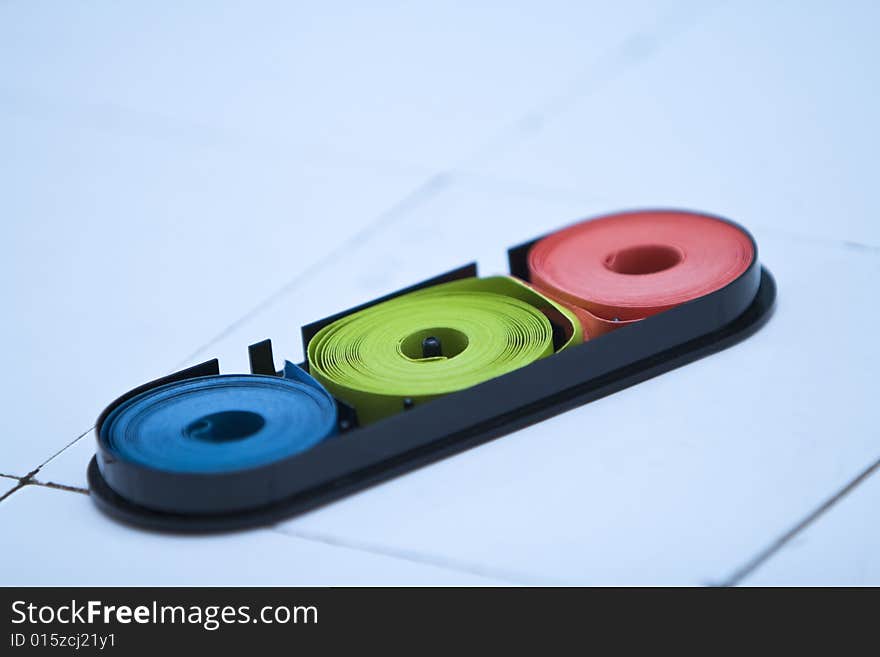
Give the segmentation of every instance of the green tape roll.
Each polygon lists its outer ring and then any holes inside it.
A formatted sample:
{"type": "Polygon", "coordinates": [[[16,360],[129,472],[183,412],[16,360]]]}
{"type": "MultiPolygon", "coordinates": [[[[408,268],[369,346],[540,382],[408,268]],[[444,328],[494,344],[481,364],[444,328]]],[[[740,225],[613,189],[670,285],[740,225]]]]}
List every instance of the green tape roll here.
{"type": "Polygon", "coordinates": [[[545,297],[518,280],[506,277],[464,279],[407,294],[345,317],[325,327],[308,344],[308,358],[311,374],[334,395],[356,408],[361,425],[366,425],[402,411],[405,403],[419,404],[445,394],[464,389],[512,371],[554,353],[553,328],[548,316],[564,327],[566,340],[562,348],[582,342],[582,328],[571,311],[545,297]],[[423,342],[427,337],[438,338],[442,355],[424,357],[423,342]]]}

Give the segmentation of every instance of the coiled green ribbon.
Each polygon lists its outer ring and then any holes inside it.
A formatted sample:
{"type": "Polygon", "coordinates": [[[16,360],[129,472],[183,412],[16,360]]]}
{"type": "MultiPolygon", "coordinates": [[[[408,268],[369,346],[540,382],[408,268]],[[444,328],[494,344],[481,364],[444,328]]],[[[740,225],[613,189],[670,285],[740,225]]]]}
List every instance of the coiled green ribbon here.
{"type": "Polygon", "coordinates": [[[366,425],[401,411],[405,406],[419,404],[445,394],[464,389],[515,370],[554,353],[552,316],[565,330],[565,341],[560,350],[583,340],[582,328],[572,312],[517,280],[509,277],[463,279],[407,294],[345,317],[325,327],[313,337],[308,346],[310,373],[334,395],[356,408],[361,425],[366,425]],[[429,337],[437,338],[441,346],[441,355],[424,356],[423,341],[429,337]]]}

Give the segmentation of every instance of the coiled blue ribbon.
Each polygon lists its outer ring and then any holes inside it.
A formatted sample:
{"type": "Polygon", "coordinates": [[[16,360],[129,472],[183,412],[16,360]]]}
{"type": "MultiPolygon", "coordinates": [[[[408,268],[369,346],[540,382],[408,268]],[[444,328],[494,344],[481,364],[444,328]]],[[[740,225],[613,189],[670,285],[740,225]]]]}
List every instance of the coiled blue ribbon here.
{"type": "Polygon", "coordinates": [[[288,362],[281,377],[258,375],[221,375],[202,377],[165,385],[145,392],[128,400],[112,411],[101,427],[101,433],[107,446],[117,458],[160,470],[185,473],[220,473],[257,467],[298,454],[337,433],[337,410],[332,396],[306,372],[288,362]]]}

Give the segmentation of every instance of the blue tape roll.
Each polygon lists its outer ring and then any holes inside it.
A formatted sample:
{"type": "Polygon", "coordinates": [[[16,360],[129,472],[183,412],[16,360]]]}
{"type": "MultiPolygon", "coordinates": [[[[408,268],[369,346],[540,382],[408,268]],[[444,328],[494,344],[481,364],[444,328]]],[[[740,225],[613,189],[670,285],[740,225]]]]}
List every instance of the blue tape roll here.
{"type": "Polygon", "coordinates": [[[106,445],[117,458],[159,470],[184,473],[222,473],[258,467],[298,454],[337,433],[337,410],[332,396],[311,377],[293,364],[287,363],[283,377],[255,375],[221,375],[196,378],[155,388],[136,396],[117,407],[106,419],[101,430],[106,445]]]}

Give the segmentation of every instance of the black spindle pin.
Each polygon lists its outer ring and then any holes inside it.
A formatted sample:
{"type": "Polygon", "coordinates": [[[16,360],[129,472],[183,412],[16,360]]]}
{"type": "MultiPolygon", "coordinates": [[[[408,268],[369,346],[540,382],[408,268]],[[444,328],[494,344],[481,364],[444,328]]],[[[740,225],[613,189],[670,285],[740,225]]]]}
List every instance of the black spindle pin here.
{"type": "Polygon", "coordinates": [[[433,336],[428,336],[422,342],[422,350],[423,358],[430,358],[442,356],[442,346],[440,340],[433,336]]]}

